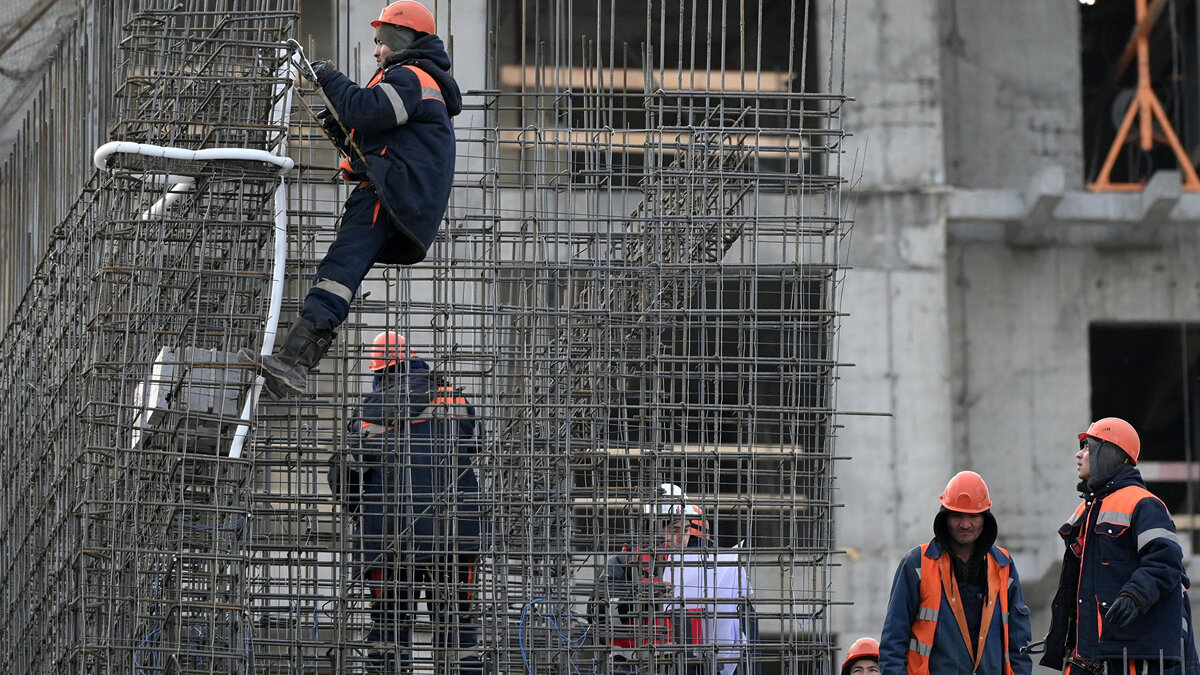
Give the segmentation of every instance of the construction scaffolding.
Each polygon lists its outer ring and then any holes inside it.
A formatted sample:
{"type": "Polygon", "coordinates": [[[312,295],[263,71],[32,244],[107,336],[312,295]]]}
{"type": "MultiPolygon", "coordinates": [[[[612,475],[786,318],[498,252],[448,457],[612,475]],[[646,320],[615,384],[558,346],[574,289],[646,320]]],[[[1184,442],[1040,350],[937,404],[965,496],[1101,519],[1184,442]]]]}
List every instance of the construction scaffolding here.
{"type": "MultiPolygon", "coordinates": [[[[294,0],[171,0],[122,8],[107,143],[98,145],[94,172],[63,162],[84,188],[50,238],[0,345],[4,380],[0,597],[0,658],[29,672],[260,673],[829,673],[833,635],[828,619],[833,538],[837,299],[842,235],[840,16],[818,16],[805,0],[657,0],[625,8],[606,0],[485,0],[431,4],[447,34],[465,23],[486,21],[493,40],[452,50],[457,72],[485,72],[486,86],[465,90],[455,186],[445,224],[427,260],[411,267],[376,267],[303,398],[261,401],[255,375],[233,355],[241,347],[267,351],[295,316],[319,259],[330,244],[348,188],[336,179],[336,156],[296,98],[318,100],[294,69],[299,8],[294,0]],[[371,340],[388,329],[406,337],[406,352],[378,352],[371,340]],[[382,377],[404,382],[404,399],[367,399],[382,377]],[[381,426],[366,412],[371,401],[389,412],[381,426]],[[686,520],[691,546],[667,533],[686,520]],[[395,360],[373,374],[370,359],[395,360]]],[[[18,217],[37,201],[7,173],[5,217],[18,217]]]]}

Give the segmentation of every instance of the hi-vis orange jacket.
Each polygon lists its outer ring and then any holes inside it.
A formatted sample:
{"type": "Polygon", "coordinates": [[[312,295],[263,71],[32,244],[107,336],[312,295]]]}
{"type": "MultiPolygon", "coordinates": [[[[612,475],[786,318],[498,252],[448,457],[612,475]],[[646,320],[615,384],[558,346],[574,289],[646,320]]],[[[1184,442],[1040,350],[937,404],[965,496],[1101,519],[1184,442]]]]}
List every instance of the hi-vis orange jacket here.
{"type": "Polygon", "coordinates": [[[902,562],[896,573],[880,645],[880,664],[883,675],[960,675],[968,672],[983,675],[1029,675],[1032,670],[1031,658],[1018,651],[1032,639],[1029,611],[1023,600],[1018,573],[1007,551],[993,545],[987,555],[987,591],[982,603],[978,646],[972,646],[957,583],[953,575],[950,555],[936,540],[912,549],[902,562]]]}
{"type": "Polygon", "coordinates": [[[1160,655],[1168,667],[1187,659],[1189,673],[1196,664],[1195,650],[1185,592],[1190,583],[1184,569],[1182,548],[1171,517],[1164,503],[1146,489],[1138,469],[1126,465],[1102,488],[1087,496],[1059,531],[1067,547],[1058,591],[1052,605],[1052,620],[1041,665],[1061,669],[1072,648],[1083,660],[1142,659],[1158,662],[1160,655]],[[1119,592],[1133,596],[1141,612],[1128,626],[1119,626],[1105,620],[1105,615],[1119,592]]]}
{"type": "Polygon", "coordinates": [[[402,236],[391,240],[380,253],[378,262],[389,264],[412,264],[423,259],[435,238],[445,212],[453,182],[457,143],[451,119],[462,111],[461,91],[449,72],[451,61],[438,35],[419,37],[408,49],[390,55],[386,67],[377,73],[367,87],[360,87],[336,69],[322,75],[320,85],[366,158],[367,166],[356,156],[349,157],[348,169],[355,174],[372,174],[376,188],[401,221],[392,223],[402,236]]]}

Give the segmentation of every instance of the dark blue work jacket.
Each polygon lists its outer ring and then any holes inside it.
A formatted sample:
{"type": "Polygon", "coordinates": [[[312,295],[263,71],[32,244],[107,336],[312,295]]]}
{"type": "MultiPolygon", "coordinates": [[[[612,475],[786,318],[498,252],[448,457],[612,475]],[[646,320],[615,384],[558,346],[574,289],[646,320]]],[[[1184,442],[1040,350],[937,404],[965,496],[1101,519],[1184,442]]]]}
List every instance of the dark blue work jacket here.
{"type": "Polygon", "coordinates": [[[375,377],[374,391],[366,395],[353,427],[360,441],[353,451],[360,455],[365,470],[362,476],[359,532],[361,543],[360,561],[367,568],[382,564],[381,560],[410,559],[427,562],[436,556],[479,551],[482,526],[478,481],[471,462],[480,440],[475,410],[454,388],[437,385],[425,361],[408,360],[408,372],[389,372],[375,377]]]}
{"type": "Polygon", "coordinates": [[[1190,583],[1183,568],[1181,547],[1169,511],[1159,499],[1146,490],[1138,469],[1126,465],[1102,488],[1087,496],[1059,531],[1067,546],[1059,588],[1054,602],[1052,620],[1043,665],[1061,668],[1063,657],[1069,656],[1072,644],[1084,660],[1129,659],[1158,661],[1160,654],[1168,665],[1180,663],[1182,653],[1195,652],[1180,642],[1184,634],[1190,632],[1183,602],[1185,589],[1190,583]],[[1104,615],[1120,592],[1131,594],[1142,612],[1130,625],[1122,627],[1105,621],[1104,615]]]}
{"type": "MultiPolygon", "coordinates": [[[[979,675],[1005,675],[1007,663],[1016,675],[1031,675],[1033,661],[1019,650],[1031,641],[1031,628],[1028,608],[1024,603],[1019,575],[1007,551],[992,545],[987,553],[998,565],[1009,567],[1008,588],[987,588],[987,598],[994,598],[997,593],[1006,593],[1009,616],[1005,618],[999,608],[993,612],[987,630],[987,640],[977,669],[967,648],[965,639],[944,591],[939,593],[941,600],[937,615],[935,637],[928,658],[929,673],[936,675],[975,673],[979,675]],[[1004,621],[1008,619],[1008,645],[1004,640],[1004,621]]],[[[903,675],[908,672],[908,652],[915,641],[911,630],[920,613],[922,546],[910,550],[896,570],[880,642],[880,663],[882,675],[903,675]]],[[[935,538],[928,546],[924,554],[934,559],[953,554],[943,548],[935,538]]],[[[981,601],[966,610],[978,615],[982,605],[981,601]]],[[[991,528],[994,533],[994,519],[991,528]]]]}
{"type": "Polygon", "coordinates": [[[369,177],[378,193],[400,220],[392,223],[402,235],[383,248],[376,262],[391,264],[413,264],[424,259],[442,221],[452,188],[456,153],[455,135],[451,119],[462,111],[462,98],[458,85],[448,71],[452,64],[441,40],[435,35],[427,35],[414,42],[409,48],[389,56],[384,69],[376,74],[368,87],[361,87],[335,69],[321,76],[320,85],[369,163],[366,168],[353,151],[349,156],[351,171],[369,177]]]}

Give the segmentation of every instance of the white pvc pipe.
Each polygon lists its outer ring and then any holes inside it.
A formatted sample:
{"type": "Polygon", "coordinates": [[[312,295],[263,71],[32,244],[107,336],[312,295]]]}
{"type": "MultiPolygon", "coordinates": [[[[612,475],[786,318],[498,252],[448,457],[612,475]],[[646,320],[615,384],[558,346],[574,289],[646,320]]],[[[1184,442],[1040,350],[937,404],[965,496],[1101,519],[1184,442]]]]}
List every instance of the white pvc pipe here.
{"type": "Polygon", "coordinates": [[[167,209],[191,191],[194,186],[194,179],[190,177],[175,177],[181,179],[172,186],[165,195],[161,198],[144,213],[140,216],[142,220],[149,220],[161,216],[166,213],[167,209]]]}
{"type": "MultiPolygon", "coordinates": [[[[274,251],[270,298],[267,319],[264,331],[261,354],[266,356],[272,352],[279,325],[284,287],[287,250],[287,210],[288,194],[285,180],[281,174],[280,182],[275,191],[274,251]]],[[[281,87],[285,88],[272,111],[271,121],[286,130],[275,150],[288,163],[286,171],[294,164],[286,155],[286,131],[290,122],[290,112],[293,90],[289,83],[296,78],[298,55],[294,55],[281,68],[277,75],[281,80],[281,87]]],[[[235,431],[229,454],[229,458],[240,458],[248,431],[250,418],[257,404],[265,381],[262,376],[257,376],[241,413],[241,422],[235,431]]]]}
{"type": "MultiPolygon", "coordinates": [[[[102,170],[108,170],[108,161],[111,156],[120,153],[187,161],[243,160],[264,162],[275,165],[282,174],[294,167],[294,161],[290,158],[262,150],[239,148],[210,148],[198,150],[121,141],[112,141],[101,146],[95,151],[93,160],[96,167],[102,170]]],[[[287,97],[290,103],[290,88],[287,97]]]]}

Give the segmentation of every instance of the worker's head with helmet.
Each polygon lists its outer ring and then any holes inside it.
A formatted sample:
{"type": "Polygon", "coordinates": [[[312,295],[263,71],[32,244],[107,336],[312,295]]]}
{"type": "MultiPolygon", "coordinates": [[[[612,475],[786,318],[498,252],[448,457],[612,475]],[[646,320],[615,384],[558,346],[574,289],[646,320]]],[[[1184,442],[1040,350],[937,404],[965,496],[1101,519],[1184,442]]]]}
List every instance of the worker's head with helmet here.
{"type": "Polygon", "coordinates": [[[383,331],[375,336],[370,347],[365,351],[369,359],[368,367],[371,371],[377,374],[394,371],[404,371],[407,365],[407,361],[414,356],[408,347],[404,336],[395,331],[383,331]]]}
{"type": "Polygon", "coordinates": [[[987,485],[978,473],[971,471],[962,471],[951,478],[939,498],[941,508],[934,520],[934,532],[939,541],[957,552],[968,554],[987,551],[995,541],[997,533],[997,524],[991,512],[992,503],[987,485]]]}
{"type": "Polygon", "coordinates": [[[643,513],[650,516],[662,538],[662,544],[669,548],[684,548],[706,545],[709,541],[708,523],[702,508],[690,502],[688,496],[679,486],[669,483],[663,483],[655,490],[653,498],[643,506],[643,513]]]}
{"type": "Polygon", "coordinates": [[[1108,417],[1093,422],[1087,430],[1078,434],[1079,449],[1076,454],[1078,478],[1091,490],[1107,482],[1126,465],[1136,465],[1140,452],[1140,439],[1136,431],[1128,421],[1114,417],[1108,417]]]}
{"type": "Polygon", "coordinates": [[[841,675],[879,675],[881,671],[879,663],[879,642],[872,637],[862,637],[855,641],[847,651],[846,656],[841,668],[841,675]]]}
{"type": "Polygon", "coordinates": [[[370,23],[376,29],[374,41],[376,45],[375,56],[381,67],[387,56],[407,49],[417,39],[436,32],[435,16],[423,5],[415,0],[400,0],[385,7],[377,20],[370,23]]]}

